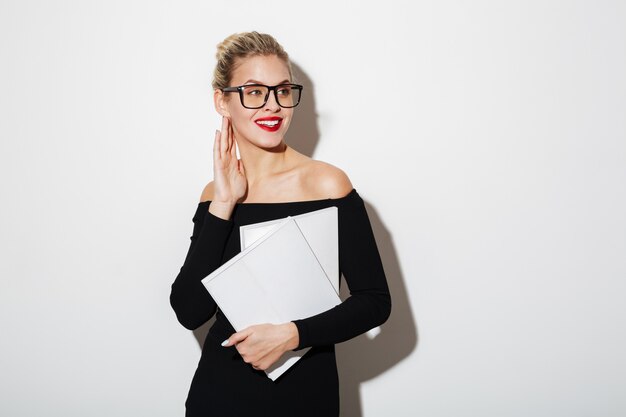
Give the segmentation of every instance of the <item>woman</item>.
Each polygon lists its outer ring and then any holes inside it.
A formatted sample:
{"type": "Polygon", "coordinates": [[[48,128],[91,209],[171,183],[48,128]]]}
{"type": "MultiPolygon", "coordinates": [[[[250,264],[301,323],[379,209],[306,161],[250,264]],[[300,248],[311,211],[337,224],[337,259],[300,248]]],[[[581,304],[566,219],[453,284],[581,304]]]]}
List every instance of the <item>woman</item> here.
{"type": "MultiPolygon", "coordinates": [[[[187,416],[339,416],[339,393],[334,344],[347,340],[385,322],[390,313],[391,302],[385,275],[364,204],[348,178],[340,169],[301,154],[285,144],[285,136],[300,98],[301,86],[294,84],[288,56],[274,38],[266,34],[252,32],[232,35],[219,44],[213,82],[215,107],[222,116],[222,129],[216,132],[213,153],[214,179],[203,190],[195,215],[190,247],[184,263],[172,286],[170,301],[180,323],[188,329],[197,329],[217,312],[215,324],[209,330],[185,405],[187,416]],[[222,313],[203,285],[201,280],[240,251],[239,226],[305,213],[331,206],[338,207],[339,235],[339,265],[351,291],[350,297],[336,307],[315,316],[282,324],[261,324],[236,332],[222,313]],[[284,352],[312,347],[296,364],[274,382],[262,372],[279,359],[284,352]],[[237,159],[235,145],[239,147],[241,159],[237,159]]],[[[277,253],[275,261],[281,262],[281,254],[277,253]]]]}

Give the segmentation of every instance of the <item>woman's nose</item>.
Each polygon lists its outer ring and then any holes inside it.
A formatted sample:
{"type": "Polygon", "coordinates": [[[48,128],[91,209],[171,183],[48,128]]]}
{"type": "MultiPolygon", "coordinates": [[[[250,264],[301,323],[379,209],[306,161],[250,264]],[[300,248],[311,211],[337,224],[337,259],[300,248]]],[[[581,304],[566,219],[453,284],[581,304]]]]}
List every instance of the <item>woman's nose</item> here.
{"type": "Polygon", "coordinates": [[[276,99],[275,93],[274,91],[270,91],[268,99],[264,107],[266,110],[271,111],[279,111],[281,108],[278,103],[276,99]]]}

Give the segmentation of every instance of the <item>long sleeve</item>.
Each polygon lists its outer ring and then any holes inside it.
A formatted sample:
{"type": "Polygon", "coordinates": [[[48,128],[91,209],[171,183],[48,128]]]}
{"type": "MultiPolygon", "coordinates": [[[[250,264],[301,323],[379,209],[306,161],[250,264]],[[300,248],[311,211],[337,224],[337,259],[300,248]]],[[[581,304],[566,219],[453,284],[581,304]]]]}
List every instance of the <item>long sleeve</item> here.
{"type": "Polygon", "coordinates": [[[187,329],[194,330],[211,318],[216,311],[217,305],[204,286],[200,281],[221,265],[226,242],[233,228],[233,220],[224,220],[208,212],[208,204],[200,203],[193,218],[194,228],[189,249],[182,267],[171,287],[170,303],[176,314],[178,321],[187,329]]]}
{"type": "Polygon", "coordinates": [[[385,322],[391,313],[391,297],[369,218],[363,200],[355,191],[352,196],[338,204],[339,240],[339,259],[340,269],[350,289],[350,296],[336,307],[311,317],[294,321],[299,331],[299,344],[296,350],[311,346],[334,344],[345,341],[365,332],[385,322]]]}

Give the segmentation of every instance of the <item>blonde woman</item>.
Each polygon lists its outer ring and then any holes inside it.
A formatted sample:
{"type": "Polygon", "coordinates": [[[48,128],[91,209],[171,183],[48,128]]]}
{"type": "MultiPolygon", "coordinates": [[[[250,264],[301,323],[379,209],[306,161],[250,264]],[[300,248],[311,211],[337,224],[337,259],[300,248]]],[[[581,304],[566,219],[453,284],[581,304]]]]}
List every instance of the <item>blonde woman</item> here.
{"type": "MultiPolygon", "coordinates": [[[[391,311],[391,300],[385,275],[364,203],[344,172],[329,164],[309,158],[287,145],[284,139],[304,88],[294,82],[288,55],[272,36],[255,32],[233,34],[218,45],[213,83],[215,108],[222,116],[221,130],[216,132],[213,151],[214,178],[203,190],[193,220],[194,226],[189,249],[183,265],[171,288],[170,302],[180,323],[188,329],[196,329],[216,314],[216,321],[209,330],[185,405],[187,417],[270,416],[339,416],[339,386],[334,345],[352,338],[386,321],[391,311]],[[257,324],[236,333],[200,280],[240,252],[239,226],[305,213],[330,206],[338,207],[339,233],[339,266],[350,290],[350,296],[338,306],[315,316],[280,324],[257,324]],[[279,359],[284,352],[311,347],[303,358],[274,382],[262,372],[279,359]],[[241,160],[236,157],[235,145],[239,147],[241,160]]],[[[283,255],[276,252],[274,261],[280,263],[283,255]]]]}

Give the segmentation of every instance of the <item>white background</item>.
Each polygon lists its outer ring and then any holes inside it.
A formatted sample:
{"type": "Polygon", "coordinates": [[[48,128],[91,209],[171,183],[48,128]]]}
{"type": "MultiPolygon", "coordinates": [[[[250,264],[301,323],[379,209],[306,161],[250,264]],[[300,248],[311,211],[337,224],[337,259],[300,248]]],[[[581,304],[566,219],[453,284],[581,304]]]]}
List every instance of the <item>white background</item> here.
{"type": "Polygon", "coordinates": [[[626,5],[618,1],[387,1],[383,2],[205,1],[2,1],[0,11],[1,258],[0,269],[0,415],[5,416],[183,416],[184,402],[199,356],[202,331],[189,332],[178,323],[168,301],[170,286],[184,260],[192,229],[191,220],[204,185],[211,179],[211,142],[220,122],[213,108],[210,85],[216,43],[235,31],[257,30],[273,34],[291,55],[307,94],[287,141],[297,149],[343,168],[367,204],[393,295],[393,314],[374,341],[363,336],[338,345],[343,416],[512,417],[626,416],[626,315],[624,305],[626,278],[626,5]]]}

